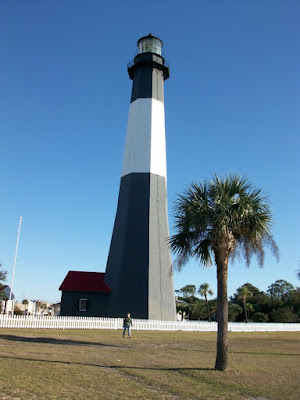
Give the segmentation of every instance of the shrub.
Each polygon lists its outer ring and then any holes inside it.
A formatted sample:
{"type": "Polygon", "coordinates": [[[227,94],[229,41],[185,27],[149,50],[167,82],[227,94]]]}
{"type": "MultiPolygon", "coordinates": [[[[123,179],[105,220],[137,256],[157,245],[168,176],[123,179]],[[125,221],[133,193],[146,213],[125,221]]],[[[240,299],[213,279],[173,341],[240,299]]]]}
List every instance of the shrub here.
{"type": "Polygon", "coordinates": [[[23,315],[23,313],[19,308],[15,306],[14,311],[14,315],[23,315]]]}
{"type": "Polygon", "coordinates": [[[269,320],[268,315],[262,312],[258,312],[254,314],[252,318],[254,322],[267,322],[269,320]]]}

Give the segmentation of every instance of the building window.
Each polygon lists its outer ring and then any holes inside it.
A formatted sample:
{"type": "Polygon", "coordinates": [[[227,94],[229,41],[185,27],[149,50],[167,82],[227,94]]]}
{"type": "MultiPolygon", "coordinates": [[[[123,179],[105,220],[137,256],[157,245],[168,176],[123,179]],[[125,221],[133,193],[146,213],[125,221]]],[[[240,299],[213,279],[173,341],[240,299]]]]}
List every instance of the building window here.
{"type": "Polygon", "coordinates": [[[83,312],[87,311],[87,299],[80,299],[79,302],[79,311],[83,311],[83,312]]]}

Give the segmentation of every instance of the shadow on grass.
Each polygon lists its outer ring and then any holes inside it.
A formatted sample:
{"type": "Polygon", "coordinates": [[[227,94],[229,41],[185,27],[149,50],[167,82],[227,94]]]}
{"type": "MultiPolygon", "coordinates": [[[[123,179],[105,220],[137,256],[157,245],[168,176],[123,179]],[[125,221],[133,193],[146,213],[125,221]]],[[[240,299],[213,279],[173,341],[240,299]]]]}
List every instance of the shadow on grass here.
{"type": "Polygon", "coordinates": [[[269,356],[267,355],[276,356],[299,356],[300,354],[296,353],[290,353],[266,352],[254,352],[236,351],[230,351],[229,349],[229,354],[239,354],[256,355],[264,355],[269,356]]]}
{"type": "Polygon", "coordinates": [[[34,343],[38,343],[60,345],[68,345],[89,346],[95,346],[116,347],[123,347],[125,346],[117,345],[107,344],[96,342],[92,342],[80,341],[72,340],[58,339],[43,337],[30,337],[11,335],[0,335],[0,339],[23,342],[34,343]]]}
{"type": "Polygon", "coordinates": [[[119,370],[126,369],[146,370],[167,371],[214,371],[214,368],[206,368],[184,367],[173,368],[167,367],[153,367],[137,366],[115,365],[105,365],[85,363],[67,361],[59,360],[51,360],[32,358],[5,356],[1,355],[0,358],[5,359],[16,360],[36,362],[41,362],[58,364],[73,365],[86,366],[95,367],[103,369],[119,370]]]}

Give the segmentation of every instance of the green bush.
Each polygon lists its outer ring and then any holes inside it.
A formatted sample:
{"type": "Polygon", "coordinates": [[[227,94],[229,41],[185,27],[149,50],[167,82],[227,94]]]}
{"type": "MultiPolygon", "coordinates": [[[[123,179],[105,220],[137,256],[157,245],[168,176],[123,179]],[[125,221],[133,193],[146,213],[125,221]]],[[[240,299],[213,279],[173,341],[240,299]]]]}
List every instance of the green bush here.
{"type": "Polygon", "coordinates": [[[23,315],[23,312],[17,307],[15,307],[14,310],[14,315],[23,315]]]}
{"type": "Polygon", "coordinates": [[[282,323],[287,322],[293,323],[295,322],[299,322],[299,317],[294,311],[293,307],[284,307],[280,308],[271,312],[271,318],[272,318],[274,322],[282,323]]]}
{"type": "Polygon", "coordinates": [[[253,315],[252,320],[255,322],[267,322],[269,320],[268,315],[262,312],[258,312],[253,315]]]}

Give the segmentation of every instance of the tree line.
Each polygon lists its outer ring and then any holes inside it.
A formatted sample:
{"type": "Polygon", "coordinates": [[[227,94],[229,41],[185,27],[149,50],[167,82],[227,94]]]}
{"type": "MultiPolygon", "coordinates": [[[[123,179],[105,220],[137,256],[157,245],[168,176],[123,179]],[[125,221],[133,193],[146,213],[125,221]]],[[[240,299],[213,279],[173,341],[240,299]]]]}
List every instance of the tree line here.
{"type": "MultiPolygon", "coordinates": [[[[246,283],[237,289],[235,293],[229,298],[228,305],[228,321],[233,322],[276,322],[280,323],[287,322],[300,322],[300,287],[295,287],[290,283],[284,280],[278,280],[269,286],[266,292],[261,290],[250,283],[246,283]]],[[[207,283],[199,285],[198,291],[196,286],[191,284],[187,285],[176,291],[177,296],[177,312],[179,312],[182,318],[187,318],[191,320],[198,320],[217,321],[217,299],[213,298],[209,300],[209,296],[213,296],[214,294],[207,283]]]]}

